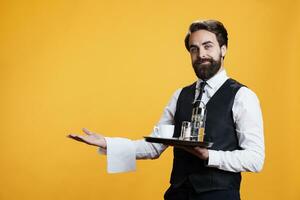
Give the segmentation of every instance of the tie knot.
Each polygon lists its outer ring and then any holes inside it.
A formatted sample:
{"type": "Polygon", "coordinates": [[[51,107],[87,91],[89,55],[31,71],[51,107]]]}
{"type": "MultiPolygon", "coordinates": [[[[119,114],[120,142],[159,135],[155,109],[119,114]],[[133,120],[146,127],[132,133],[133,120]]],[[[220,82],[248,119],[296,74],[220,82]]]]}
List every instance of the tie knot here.
{"type": "Polygon", "coordinates": [[[205,86],[207,83],[206,81],[202,81],[200,84],[200,88],[198,89],[203,90],[205,86]]]}

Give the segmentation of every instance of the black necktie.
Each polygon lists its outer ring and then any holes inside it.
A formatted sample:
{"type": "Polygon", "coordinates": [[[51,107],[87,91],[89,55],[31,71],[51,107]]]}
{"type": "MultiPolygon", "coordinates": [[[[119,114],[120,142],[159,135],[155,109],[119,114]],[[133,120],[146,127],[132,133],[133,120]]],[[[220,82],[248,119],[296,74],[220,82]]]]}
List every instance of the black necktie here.
{"type": "Polygon", "coordinates": [[[206,85],[207,84],[206,81],[202,81],[200,84],[199,93],[198,97],[196,101],[201,101],[203,93],[204,93],[204,88],[206,85]]]}

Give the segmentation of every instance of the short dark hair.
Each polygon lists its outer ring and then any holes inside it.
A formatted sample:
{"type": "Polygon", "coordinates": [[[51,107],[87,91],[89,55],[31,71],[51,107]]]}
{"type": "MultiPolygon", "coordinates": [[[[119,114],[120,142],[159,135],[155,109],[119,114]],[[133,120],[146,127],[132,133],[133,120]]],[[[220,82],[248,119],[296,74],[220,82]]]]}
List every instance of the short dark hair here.
{"type": "Polygon", "coordinates": [[[221,47],[224,45],[228,46],[228,36],[227,31],[223,24],[220,22],[216,20],[205,20],[203,21],[197,21],[193,22],[190,26],[187,34],[184,41],[185,41],[185,46],[188,51],[189,51],[189,40],[191,33],[195,32],[199,30],[206,30],[215,34],[220,47],[221,47]]]}

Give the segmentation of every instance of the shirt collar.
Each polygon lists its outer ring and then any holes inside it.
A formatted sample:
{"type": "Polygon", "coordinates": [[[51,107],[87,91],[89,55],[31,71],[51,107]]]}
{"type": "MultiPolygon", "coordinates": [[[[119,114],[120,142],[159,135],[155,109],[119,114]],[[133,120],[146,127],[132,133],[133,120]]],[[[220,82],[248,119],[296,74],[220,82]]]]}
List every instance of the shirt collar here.
{"type": "MultiPolygon", "coordinates": [[[[218,72],[213,77],[206,81],[207,82],[207,86],[208,86],[212,89],[216,90],[230,77],[228,77],[225,69],[224,68],[222,69],[218,72]]],[[[199,86],[202,81],[203,83],[203,80],[199,79],[198,78],[196,88],[199,89],[199,86]]]]}

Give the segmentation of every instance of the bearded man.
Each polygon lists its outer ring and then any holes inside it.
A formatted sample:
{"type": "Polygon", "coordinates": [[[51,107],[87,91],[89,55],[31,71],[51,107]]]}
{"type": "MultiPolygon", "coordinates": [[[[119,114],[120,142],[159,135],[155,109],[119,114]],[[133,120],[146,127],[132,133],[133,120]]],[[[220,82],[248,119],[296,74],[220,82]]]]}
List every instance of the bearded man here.
{"type": "MultiPolygon", "coordinates": [[[[190,55],[193,68],[198,79],[192,84],[176,91],[164,111],[158,125],[165,124],[175,125],[174,137],[179,137],[182,121],[191,121],[193,102],[201,96],[200,100],[206,105],[207,112],[205,130],[205,139],[214,143],[210,149],[196,147],[174,147],[173,169],[171,175],[170,186],[163,197],[167,200],[236,200],[240,199],[241,171],[260,172],[264,164],[265,154],[262,115],[258,98],[252,90],[235,80],[228,77],[224,65],[224,60],[228,45],[227,31],[221,22],[214,20],[207,20],[203,21],[196,21],[191,24],[185,39],[185,46],[190,55]]],[[[168,146],[156,143],[149,143],[144,140],[131,140],[123,138],[110,138],[82,129],[87,135],[83,136],[74,134],[68,135],[74,139],[92,145],[98,146],[102,154],[107,154],[108,172],[122,172],[134,170],[136,159],[157,159],[168,146]]]]}

